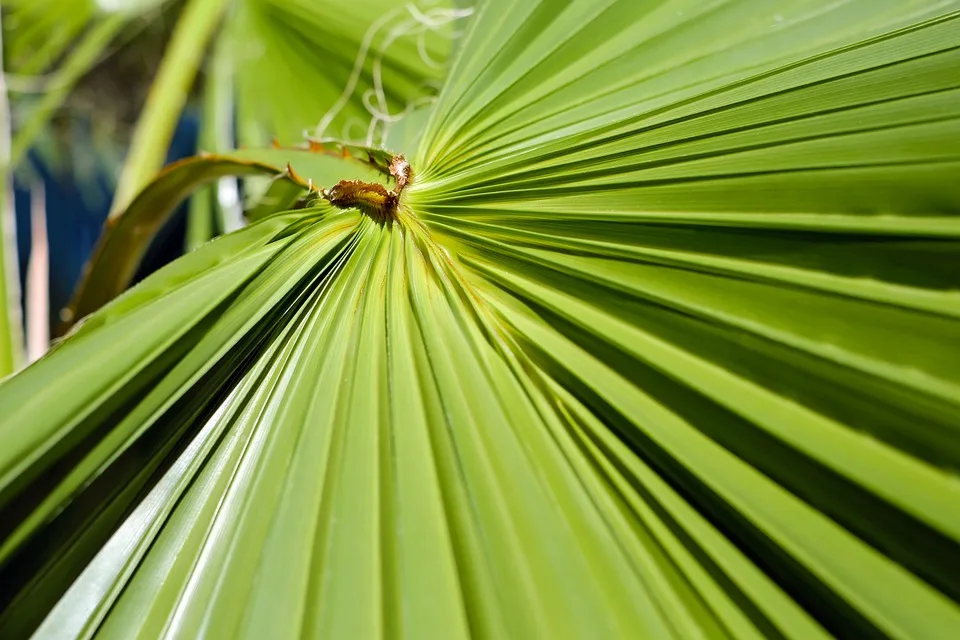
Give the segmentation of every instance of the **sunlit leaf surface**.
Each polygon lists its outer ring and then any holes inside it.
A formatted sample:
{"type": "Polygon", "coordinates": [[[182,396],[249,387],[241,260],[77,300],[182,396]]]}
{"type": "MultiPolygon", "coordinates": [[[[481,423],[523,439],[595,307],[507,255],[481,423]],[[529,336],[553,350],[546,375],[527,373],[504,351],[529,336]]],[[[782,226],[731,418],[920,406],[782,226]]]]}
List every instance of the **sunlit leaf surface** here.
{"type": "Polygon", "coordinates": [[[403,148],[415,171],[395,220],[382,225],[356,211],[322,206],[275,215],[203,246],[108,304],[45,358],[0,386],[0,635],[15,637],[40,624],[39,637],[344,638],[952,637],[960,626],[960,365],[960,3],[899,0],[727,0],[521,2],[489,0],[478,9],[416,150],[403,148]]]}

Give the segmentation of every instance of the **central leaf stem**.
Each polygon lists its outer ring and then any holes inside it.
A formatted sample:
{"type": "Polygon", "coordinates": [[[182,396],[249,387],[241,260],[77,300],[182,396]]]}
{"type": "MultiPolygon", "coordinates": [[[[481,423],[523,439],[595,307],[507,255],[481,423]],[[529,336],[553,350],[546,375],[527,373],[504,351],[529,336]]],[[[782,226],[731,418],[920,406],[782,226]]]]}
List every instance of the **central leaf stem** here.
{"type": "Polygon", "coordinates": [[[396,187],[389,191],[384,185],[356,180],[342,180],[329,190],[322,190],[321,195],[333,205],[339,208],[355,208],[381,223],[395,220],[402,191],[411,179],[411,167],[402,154],[392,157],[389,167],[389,173],[395,179],[396,187]]]}
{"type": "Polygon", "coordinates": [[[329,190],[322,192],[323,197],[333,205],[339,208],[356,208],[379,222],[384,222],[395,219],[397,205],[399,201],[399,194],[394,191],[387,190],[384,186],[378,183],[370,183],[357,180],[342,180],[329,190]]]}

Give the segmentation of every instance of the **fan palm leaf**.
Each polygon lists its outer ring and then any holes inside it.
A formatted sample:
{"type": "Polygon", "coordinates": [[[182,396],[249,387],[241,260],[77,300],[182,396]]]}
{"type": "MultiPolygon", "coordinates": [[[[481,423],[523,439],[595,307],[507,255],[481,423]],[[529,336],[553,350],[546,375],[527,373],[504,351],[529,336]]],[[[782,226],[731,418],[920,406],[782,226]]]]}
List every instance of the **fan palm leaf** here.
{"type": "Polygon", "coordinates": [[[960,88],[960,3],[862,0],[548,1],[486,0],[471,22],[440,96],[421,131],[397,133],[414,172],[411,184],[383,183],[401,197],[396,210],[361,199],[350,209],[328,191],[305,209],[274,214],[190,253],[87,317],[52,353],[0,386],[0,470],[2,630],[51,637],[830,637],[948,638],[960,625],[959,326],[960,88]]]}

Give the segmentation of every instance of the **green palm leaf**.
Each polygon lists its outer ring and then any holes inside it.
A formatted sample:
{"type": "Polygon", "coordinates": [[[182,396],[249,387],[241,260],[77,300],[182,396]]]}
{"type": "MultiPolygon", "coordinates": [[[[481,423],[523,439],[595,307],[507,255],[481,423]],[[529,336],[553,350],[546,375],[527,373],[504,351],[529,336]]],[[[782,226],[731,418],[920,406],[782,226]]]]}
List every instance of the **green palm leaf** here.
{"type": "Polygon", "coordinates": [[[489,0],[478,9],[424,130],[396,132],[415,174],[387,222],[327,204],[275,215],[203,246],[95,312],[48,356],[0,386],[1,636],[38,630],[41,637],[648,637],[948,637],[960,624],[960,548],[958,307],[960,123],[960,3],[862,0],[590,1],[523,3],[489,0]]]}

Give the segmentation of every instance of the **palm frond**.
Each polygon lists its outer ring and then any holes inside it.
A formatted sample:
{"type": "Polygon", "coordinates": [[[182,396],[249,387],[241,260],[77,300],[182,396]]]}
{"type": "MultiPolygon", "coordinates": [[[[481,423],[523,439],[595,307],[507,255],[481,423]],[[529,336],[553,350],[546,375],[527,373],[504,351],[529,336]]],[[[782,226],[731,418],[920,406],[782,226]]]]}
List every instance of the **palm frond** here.
{"type": "Polygon", "coordinates": [[[948,637],[960,624],[960,565],[958,303],[960,108],[957,80],[959,3],[892,0],[543,1],[489,0],[479,7],[423,132],[399,131],[415,176],[387,221],[327,205],[267,216],[176,261],[93,314],[49,355],[0,386],[0,498],[0,636],[38,629],[41,637],[642,637],[948,637]]]}

